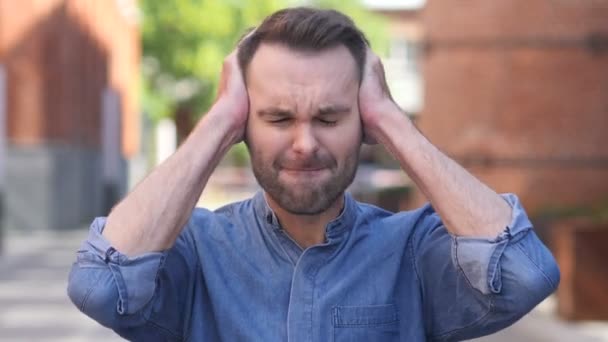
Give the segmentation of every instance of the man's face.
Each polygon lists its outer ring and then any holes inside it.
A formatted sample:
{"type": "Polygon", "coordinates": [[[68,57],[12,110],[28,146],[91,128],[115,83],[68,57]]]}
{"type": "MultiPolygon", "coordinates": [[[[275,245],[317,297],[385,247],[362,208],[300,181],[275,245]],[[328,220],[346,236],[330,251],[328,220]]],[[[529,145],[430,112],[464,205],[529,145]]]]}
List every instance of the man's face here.
{"type": "Polygon", "coordinates": [[[303,52],[290,49],[284,45],[262,43],[248,66],[247,85],[250,102],[250,112],[247,126],[246,139],[251,156],[253,171],[259,183],[269,196],[285,210],[294,214],[311,215],[320,213],[327,209],[337,200],[352,181],[356,172],[362,136],[362,130],[358,107],[358,90],[359,86],[356,62],[346,47],[340,46],[319,52],[303,52]]]}

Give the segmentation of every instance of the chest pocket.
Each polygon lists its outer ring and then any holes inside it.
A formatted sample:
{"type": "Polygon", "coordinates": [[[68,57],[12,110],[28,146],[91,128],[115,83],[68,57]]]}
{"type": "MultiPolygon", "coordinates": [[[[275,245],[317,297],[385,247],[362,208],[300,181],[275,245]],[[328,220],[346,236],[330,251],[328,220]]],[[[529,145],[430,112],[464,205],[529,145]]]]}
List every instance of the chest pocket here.
{"type": "Polygon", "coordinates": [[[394,304],[385,304],[383,305],[361,306],[337,306],[333,308],[332,316],[334,335],[334,342],[338,342],[347,341],[351,342],[366,341],[399,341],[399,321],[397,309],[394,304]]]}

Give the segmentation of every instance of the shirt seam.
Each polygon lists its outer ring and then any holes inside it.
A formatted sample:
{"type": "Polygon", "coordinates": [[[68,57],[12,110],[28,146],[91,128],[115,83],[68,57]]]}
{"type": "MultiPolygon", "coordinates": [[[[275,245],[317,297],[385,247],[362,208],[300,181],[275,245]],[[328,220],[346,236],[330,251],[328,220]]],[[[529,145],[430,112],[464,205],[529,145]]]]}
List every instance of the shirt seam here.
{"type": "MultiPolygon", "coordinates": [[[[280,238],[281,237],[275,236],[277,240],[279,247],[285,256],[286,259],[289,260],[290,264],[293,266],[294,266],[294,270],[297,263],[297,259],[294,263],[294,261],[289,254],[285,249],[284,245],[283,247],[283,243],[280,238]]],[[[303,251],[300,255],[300,258],[303,253],[303,251]]],[[[275,232],[271,232],[274,234],[275,234],[275,232]]]]}
{"type": "Polygon", "coordinates": [[[335,325],[334,328],[338,328],[336,329],[348,327],[350,328],[359,327],[368,327],[381,326],[394,325],[399,322],[398,318],[393,320],[384,322],[370,323],[340,323],[335,325]]]}
{"type": "Polygon", "coordinates": [[[313,321],[315,300],[316,280],[316,272],[319,270],[317,269],[313,278],[312,284],[311,295],[311,301],[309,317],[310,321],[309,340],[309,341],[313,341],[313,334],[314,326],[313,321]]]}
{"type": "Polygon", "coordinates": [[[313,276],[311,280],[312,280],[311,302],[310,317],[311,326],[310,327],[310,338],[311,342],[313,340],[314,326],[313,322],[315,303],[316,280],[319,271],[323,266],[327,264],[329,257],[324,257],[321,261],[315,264],[313,276]]]}
{"type": "Polygon", "coordinates": [[[81,303],[80,308],[81,311],[84,312],[86,304],[90,295],[91,295],[95,288],[95,286],[90,286],[87,291],[81,303]]]}
{"type": "Polygon", "coordinates": [[[417,259],[413,244],[413,240],[417,238],[416,237],[417,232],[415,229],[412,238],[409,239],[408,243],[408,247],[407,247],[411,255],[411,261],[414,272],[418,281],[418,282],[422,284],[422,279],[419,273],[420,273],[418,268],[417,265],[417,259]]]}
{"type": "MultiPolygon", "coordinates": [[[[290,314],[292,310],[292,306],[293,302],[292,300],[294,296],[294,284],[296,283],[297,271],[299,263],[302,262],[304,256],[306,252],[310,250],[311,249],[306,249],[298,259],[298,260],[295,265],[293,270],[290,288],[289,298],[287,310],[287,321],[286,325],[287,335],[287,339],[289,342],[291,333],[290,328],[290,321],[291,319],[290,314]]],[[[314,297],[314,292],[313,295],[314,297]]]]}
{"type": "Polygon", "coordinates": [[[184,341],[184,337],[174,333],[173,331],[162,326],[150,319],[144,315],[142,315],[142,317],[146,323],[151,325],[160,330],[164,331],[169,334],[174,338],[178,340],[179,341],[184,341]]]}
{"type": "MultiPolygon", "coordinates": [[[[194,236],[192,236],[193,232],[189,230],[190,224],[188,224],[184,229],[184,237],[189,236],[192,242],[192,243],[195,260],[195,266],[193,270],[193,277],[196,277],[199,273],[202,273],[202,267],[199,256],[198,249],[198,245],[196,244],[196,240],[194,236]]],[[[155,280],[155,285],[158,286],[159,276],[161,268],[165,267],[165,263],[167,255],[170,251],[167,251],[167,253],[163,255],[156,273],[155,280]]],[[[188,331],[183,333],[181,337],[181,341],[186,341],[190,339],[192,331],[190,321],[188,325],[188,331]]],[[[152,322],[156,325],[163,329],[168,330],[167,328],[164,328],[157,323],[152,322]]],[[[179,337],[179,335],[169,331],[173,335],[179,337]]],[[[188,239],[185,238],[186,245],[188,245],[188,239]]]]}
{"type": "MultiPolygon", "coordinates": [[[[190,317],[190,322],[188,322],[188,331],[184,333],[183,340],[186,341],[190,341],[192,338],[192,317],[190,317]]],[[[197,266],[195,269],[194,276],[196,277],[197,275],[202,274],[202,267],[200,264],[200,262],[197,262],[197,266]]],[[[197,255],[197,260],[199,260],[198,256],[198,252],[197,255]]]]}

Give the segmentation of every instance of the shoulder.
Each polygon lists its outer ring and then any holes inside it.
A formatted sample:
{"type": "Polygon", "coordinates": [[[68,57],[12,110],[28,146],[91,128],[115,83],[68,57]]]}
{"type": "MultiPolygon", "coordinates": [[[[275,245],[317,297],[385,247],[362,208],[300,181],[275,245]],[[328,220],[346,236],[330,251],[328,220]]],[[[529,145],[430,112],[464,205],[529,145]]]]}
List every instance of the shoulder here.
{"type": "Polygon", "coordinates": [[[397,212],[391,212],[370,204],[357,202],[359,211],[356,222],[354,226],[355,233],[355,237],[370,239],[379,243],[395,244],[402,246],[409,243],[414,249],[418,249],[428,241],[442,240],[450,237],[439,216],[430,204],[426,204],[420,207],[410,210],[405,210],[397,212]]]}
{"type": "Polygon", "coordinates": [[[213,210],[207,208],[199,207],[194,208],[190,217],[188,224],[194,226],[203,226],[210,223],[221,224],[236,219],[245,219],[249,216],[254,214],[252,207],[252,199],[250,198],[245,200],[227,204],[213,210]]]}
{"type": "Polygon", "coordinates": [[[433,226],[440,224],[441,220],[431,205],[428,203],[418,208],[396,212],[392,212],[371,204],[361,202],[357,202],[358,212],[359,212],[358,219],[359,223],[363,225],[370,225],[376,228],[389,229],[406,229],[411,230],[433,226]]]}
{"type": "Polygon", "coordinates": [[[231,203],[214,210],[198,207],[194,209],[188,222],[183,232],[191,237],[196,243],[200,243],[205,240],[214,241],[224,241],[238,239],[243,235],[245,228],[250,226],[256,220],[251,198],[245,200],[231,203]]]}

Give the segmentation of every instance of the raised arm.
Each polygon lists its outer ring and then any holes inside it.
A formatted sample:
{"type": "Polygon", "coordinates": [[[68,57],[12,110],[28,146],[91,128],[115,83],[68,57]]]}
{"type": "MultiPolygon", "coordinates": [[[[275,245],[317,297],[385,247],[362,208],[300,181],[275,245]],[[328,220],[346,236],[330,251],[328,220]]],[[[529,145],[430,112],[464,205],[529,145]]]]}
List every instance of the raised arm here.
{"type": "Polygon", "coordinates": [[[359,102],[365,137],[368,142],[380,142],[398,159],[402,167],[432,203],[421,209],[421,216],[407,245],[408,260],[413,263],[420,286],[424,310],[424,320],[428,339],[435,341],[459,341],[489,334],[508,326],[520,318],[555,290],[559,282],[559,269],[551,254],[534,233],[532,225],[515,195],[499,195],[441,152],[418,131],[392,100],[385,81],[383,68],[379,58],[369,51],[365,74],[360,89],[359,102]]]}
{"type": "Polygon", "coordinates": [[[147,252],[161,251],[171,247],[188,219],[211,174],[223,156],[232,145],[242,140],[248,113],[248,98],[234,51],[224,62],[218,97],[212,108],[197,125],[191,134],[178,150],[149,175],[121,202],[114,208],[108,217],[103,235],[118,251],[128,255],[135,255],[147,252]]]}
{"type": "Polygon", "coordinates": [[[449,232],[458,236],[483,237],[493,238],[505,229],[511,218],[511,208],[504,199],[439,150],[420,133],[406,115],[402,112],[391,98],[380,59],[369,50],[364,76],[361,86],[359,102],[367,142],[378,142],[385,146],[399,162],[401,166],[429,200],[442,219],[449,232]]]}
{"type": "MultiPolygon", "coordinates": [[[[212,108],[200,122],[178,151],[158,167],[145,179],[112,211],[108,218],[97,218],[91,226],[88,237],[82,244],[70,273],[68,283],[68,294],[73,303],[84,313],[129,340],[183,340],[185,333],[184,329],[191,318],[186,303],[191,302],[195,285],[201,281],[198,256],[194,247],[193,226],[189,226],[188,220],[194,225],[203,218],[192,216],[193,209],[211,173],[230,146],[242,139],[248,112],[248,98],[234,52],[225,60],[218,97],[212,108]]],[[[197,298],[199,305],[205,306],[204,298],[197,298]]]]}

